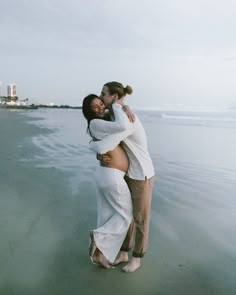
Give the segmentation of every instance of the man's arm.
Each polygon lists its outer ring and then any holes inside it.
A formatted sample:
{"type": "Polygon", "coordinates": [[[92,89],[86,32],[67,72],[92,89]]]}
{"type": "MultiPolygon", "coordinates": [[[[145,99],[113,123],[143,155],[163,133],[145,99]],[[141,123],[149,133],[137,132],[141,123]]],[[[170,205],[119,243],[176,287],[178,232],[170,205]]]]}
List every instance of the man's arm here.
{"type": "Polygon", "coordinates": [[[127,116],[130,122],[134,123],[135,121],[135,116],[134,114],[128,105],[123,105],[122,108],[125,113],[127,116]]]}

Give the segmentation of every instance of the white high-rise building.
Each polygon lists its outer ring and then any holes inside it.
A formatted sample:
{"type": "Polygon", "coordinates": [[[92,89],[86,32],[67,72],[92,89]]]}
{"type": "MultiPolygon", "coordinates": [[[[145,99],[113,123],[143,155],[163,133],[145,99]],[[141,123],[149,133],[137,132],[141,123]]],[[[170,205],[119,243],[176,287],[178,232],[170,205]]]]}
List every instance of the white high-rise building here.
{"type": "Polygon", "coordinates": [[[2,81],[0,81],[0,99],[2,95],[2,81]]]}
{"type": "Polygon", "coordinates": [[[7,95],[8,97],[15,98],[17,96],[16,93],[16,85],[12,83],[13,84],[11,84],[7,86],[7,95]]]}

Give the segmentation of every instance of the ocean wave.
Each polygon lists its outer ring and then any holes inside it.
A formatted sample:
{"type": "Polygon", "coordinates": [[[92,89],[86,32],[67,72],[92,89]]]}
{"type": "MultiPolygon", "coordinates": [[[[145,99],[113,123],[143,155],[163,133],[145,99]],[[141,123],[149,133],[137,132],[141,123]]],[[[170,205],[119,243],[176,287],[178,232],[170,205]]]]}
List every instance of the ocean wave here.
{"type": "Polygon", "coordinates": [[[164,113],[160,116],[164,119],[169,119],[182,120],[186,120],[207,121],[212,121],[231,122],[235,122],[236,124],[236,114],[235,117],[226,117],[222,115],[224,114],[219,114],[216,116],[203,115],[189,114],[168,114],[164,113]]]}

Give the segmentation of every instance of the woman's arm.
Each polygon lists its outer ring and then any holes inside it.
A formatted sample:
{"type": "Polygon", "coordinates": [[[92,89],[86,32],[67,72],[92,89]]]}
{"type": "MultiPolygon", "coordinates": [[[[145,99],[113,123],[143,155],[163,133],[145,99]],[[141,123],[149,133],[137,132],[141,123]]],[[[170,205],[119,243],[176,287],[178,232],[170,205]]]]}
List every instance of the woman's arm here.
{"type": "Polygon", "coordinates": [[[103,154],[113,150],[121,141],[130,135],[134,132],[134,124],[131,124],[130,122],[130,128],[122,132],[111,134],[108,135],[103,138],[101,139],[103,140],[95,141],[91,141],[89,144],[89,148],[91,149],[98,154],[103,154]]]}
{"type": "Polygon", "coordinates": [[[129,120],[126,114],[122,109],[122,105],[115,103],[112,106],[113,111],[115,119],[115,121],[107,121],[100,119],[93,119],[90,124],[90,130],[94,137],[98,139],[102,139],[105,135],[112,134],[124,131],[129,128],[129,125],[132,124],[129,120]]]}

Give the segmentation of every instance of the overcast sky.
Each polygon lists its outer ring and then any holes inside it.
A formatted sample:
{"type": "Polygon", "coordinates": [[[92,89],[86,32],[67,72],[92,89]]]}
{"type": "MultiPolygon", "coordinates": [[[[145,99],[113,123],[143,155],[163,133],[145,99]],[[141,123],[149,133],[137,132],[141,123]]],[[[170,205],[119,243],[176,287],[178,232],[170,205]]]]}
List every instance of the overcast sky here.
{"type": "Polygon", "coordinates": [[[7,0],[0,0],[0,81],[2,81],[2,92],[6,95],[6,85],[13,82],[17,85],[17,94],[22,99],[28,97],[35,102],[54,102],[60,104],[79,105],[86,94],[93,93],[100,93],[102,85],[106,82],[115,80],[132,86],[135,93],[127,99],[130,105],[141,106],[182,105],[236,105],[236,0],[95,0],[7,0]]]}

